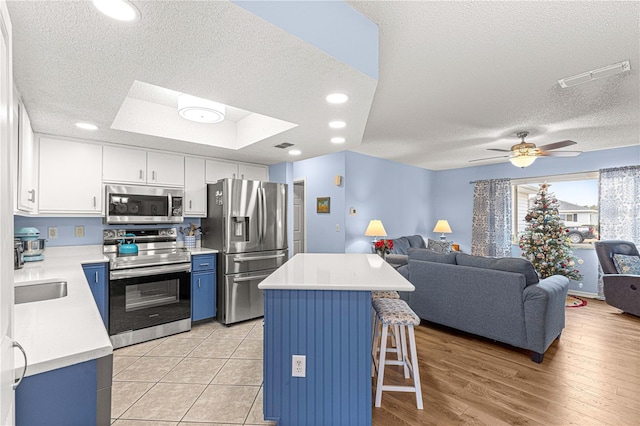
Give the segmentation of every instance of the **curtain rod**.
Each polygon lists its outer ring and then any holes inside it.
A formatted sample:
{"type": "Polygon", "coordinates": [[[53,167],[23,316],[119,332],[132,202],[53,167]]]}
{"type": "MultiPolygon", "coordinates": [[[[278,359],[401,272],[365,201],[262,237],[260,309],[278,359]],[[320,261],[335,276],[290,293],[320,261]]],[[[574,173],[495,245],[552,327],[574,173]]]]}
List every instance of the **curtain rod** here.
{"type": "Polygon", "coordinates": [[[512,180],[512,178],[498,178],[496,179],[489,179],[475,180],[469,181],[469,184],[472,184],[483,181],[488,181],[492,180],[496,181],[505,180],[512,180]]]}

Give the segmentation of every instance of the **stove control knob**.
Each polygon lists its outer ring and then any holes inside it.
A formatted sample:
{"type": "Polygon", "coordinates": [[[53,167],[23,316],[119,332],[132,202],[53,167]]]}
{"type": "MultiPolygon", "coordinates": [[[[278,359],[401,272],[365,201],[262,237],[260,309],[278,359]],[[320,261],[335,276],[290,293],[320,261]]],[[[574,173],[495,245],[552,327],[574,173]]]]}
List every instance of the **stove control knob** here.
{"type": "Polygon", "coordinates": [[[103,238],[105,239],[109,239],[117,237],[116,236],[116,234],[114,230],[104,230],[103,234],[103,238]]]}

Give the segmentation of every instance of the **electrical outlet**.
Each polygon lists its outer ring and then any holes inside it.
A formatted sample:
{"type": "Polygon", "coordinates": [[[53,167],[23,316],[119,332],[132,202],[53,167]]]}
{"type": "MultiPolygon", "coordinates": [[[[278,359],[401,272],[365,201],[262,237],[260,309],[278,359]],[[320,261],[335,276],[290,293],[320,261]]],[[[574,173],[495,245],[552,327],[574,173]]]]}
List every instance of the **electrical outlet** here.
{"type": "Polygon", "coordinates": [[[57,227],[48,227],[48,237],[49,239],[53,239],[57,238],[58,234],[58,232],[57,227]]]}
{"type": "Polygon", "coordinates": [[[292,377],[306,377],[306,355],[292,355],[292,377]]]}
{"type": "Polygon", "coordinates": [[[75,226],[75,237],[78,238],[83,238],[85,234],[84,230],[85,232],[84,226],[75,226]]]}

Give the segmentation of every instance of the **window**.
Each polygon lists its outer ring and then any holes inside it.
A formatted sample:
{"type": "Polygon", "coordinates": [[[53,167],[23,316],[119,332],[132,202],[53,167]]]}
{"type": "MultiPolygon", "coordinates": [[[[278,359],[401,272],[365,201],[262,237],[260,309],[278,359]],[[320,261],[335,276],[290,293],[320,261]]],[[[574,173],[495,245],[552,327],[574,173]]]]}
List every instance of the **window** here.
{"type": "Polygon", "coordinates": [[[592,247],[591,243],[598,239],[598,185],[599,173],[595,172],[564,175],[548,176],[512,180],[513,202],[513,239],[514,243],[518,242],[520,234],[524,232],[527,224],[525,219],[532,201],[538,191],[540,184],[546,182],[550,185],[549,192],[555,193],[555,197],[559,202],[559,217],[564,220],[564,226],[569,229],[568,235],[575,247],[582,248],[592,247]]]}

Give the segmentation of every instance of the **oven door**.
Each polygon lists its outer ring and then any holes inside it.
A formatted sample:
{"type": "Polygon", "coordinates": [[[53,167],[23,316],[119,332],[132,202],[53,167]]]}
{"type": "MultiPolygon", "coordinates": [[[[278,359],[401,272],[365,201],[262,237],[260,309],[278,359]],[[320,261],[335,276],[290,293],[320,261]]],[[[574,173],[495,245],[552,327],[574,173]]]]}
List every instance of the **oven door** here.
{"type": "Polygon", "coordinates": [[[109,304],[109,335],[113,335],[191,318],[191,303],[190,264],[171,265],[111,271],[110,276],[109,291],[110,295],[109,304]]]}

